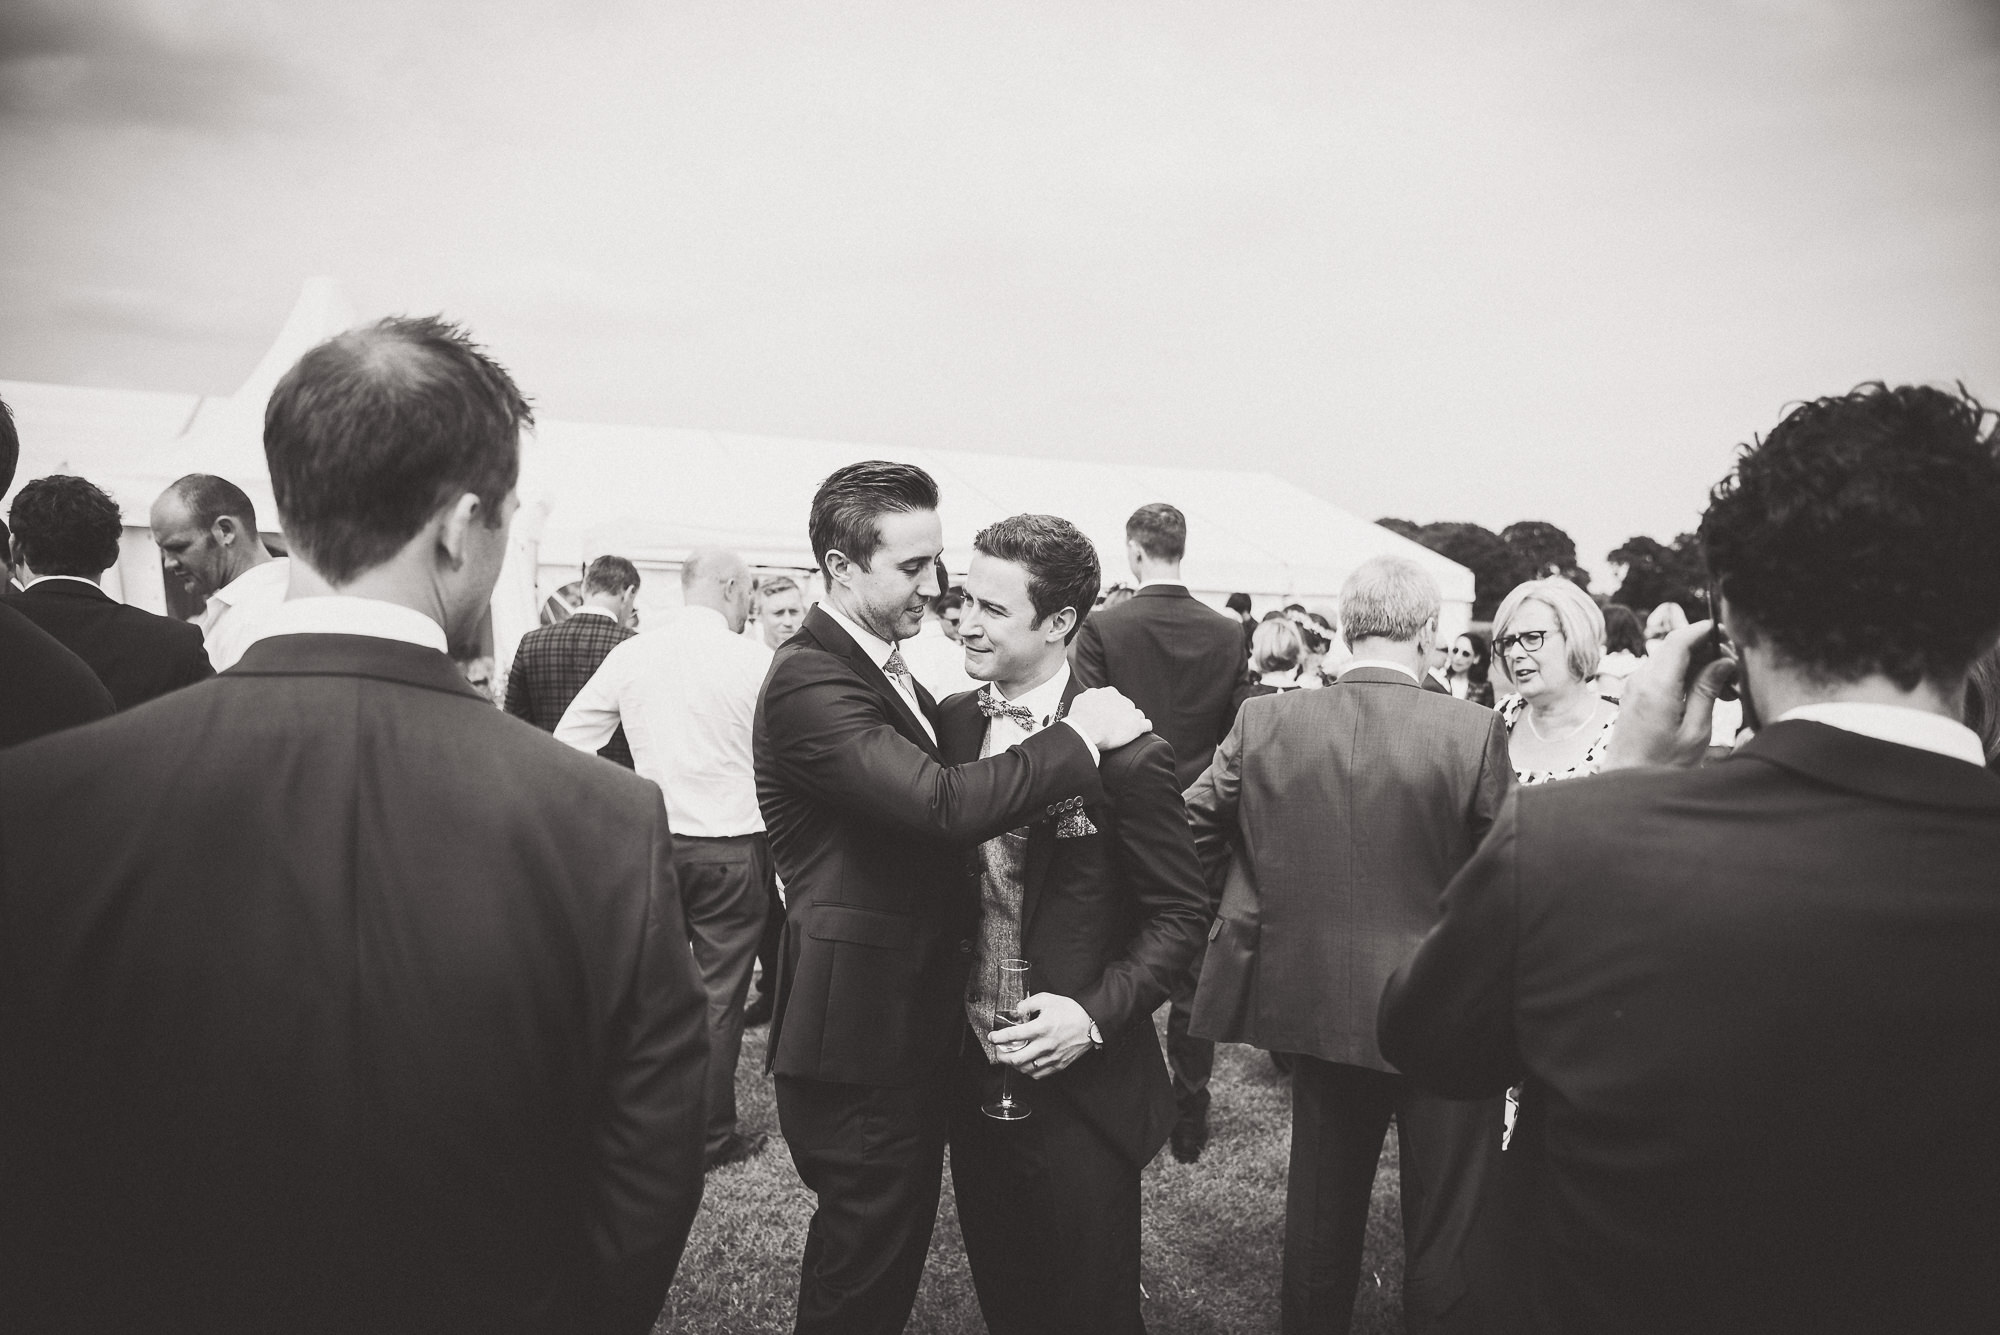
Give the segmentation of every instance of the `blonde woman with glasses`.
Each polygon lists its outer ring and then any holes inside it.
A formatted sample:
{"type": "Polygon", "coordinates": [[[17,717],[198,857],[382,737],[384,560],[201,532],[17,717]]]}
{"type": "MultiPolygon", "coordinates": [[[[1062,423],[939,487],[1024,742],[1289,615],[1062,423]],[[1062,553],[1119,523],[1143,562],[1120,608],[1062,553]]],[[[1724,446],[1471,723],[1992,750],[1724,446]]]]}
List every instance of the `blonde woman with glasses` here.
{"type": "Polygon", "coordinates": [[[1537,784],[1594,774],[1602,764],[1618,711],[1617,703],[1601,696],[1591,680],[1598,670],[1604,632],[1603,612],[1584,590],[1565,578],[1549,578],[1522,583],[1507,595],[1495,613],[1492,664],[1513,693],[1498,707],[1510,734],[1510,759],[1520,784],[1537,784]]]}

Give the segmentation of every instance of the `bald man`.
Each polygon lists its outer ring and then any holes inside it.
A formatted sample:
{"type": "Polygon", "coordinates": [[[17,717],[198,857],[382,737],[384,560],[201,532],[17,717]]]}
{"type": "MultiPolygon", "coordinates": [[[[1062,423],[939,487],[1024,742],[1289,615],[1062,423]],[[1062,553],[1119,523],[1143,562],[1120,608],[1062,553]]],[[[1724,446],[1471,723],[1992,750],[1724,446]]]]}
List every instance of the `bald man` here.
{"type": "Polygon", "coordinates": [[[623,724],[637,771],[663,790],[691,947],[707,994],[710,1049],[706,1159],[710,1168],[749,1157],[763,1148],[767,1133],[745,1134],[737,1124],[734,1084],[748,985],[766,913],[770,859],[754,781],[750,731],[770,653],[742,634],[751,601],[752,579],[744,559],[730,551],[706,547],[691,553],[682,569],[683,607],[662,624],[614,647],[565,712],[554,734],[559,741],[595,754],[623,724]]]}

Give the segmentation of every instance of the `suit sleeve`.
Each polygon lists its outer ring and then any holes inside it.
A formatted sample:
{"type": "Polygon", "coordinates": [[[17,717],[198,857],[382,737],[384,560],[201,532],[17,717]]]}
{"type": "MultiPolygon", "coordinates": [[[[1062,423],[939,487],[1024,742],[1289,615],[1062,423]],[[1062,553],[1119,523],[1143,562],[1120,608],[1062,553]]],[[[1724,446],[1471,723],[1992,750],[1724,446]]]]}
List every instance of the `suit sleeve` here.
{"type": "Polygon", "coordinates": [[[1481,846],[1444,891],[1441,919],[1387,983],[1378,1014],[1378,1042],[1384,1056],[1419,1086],[1448,1098],[1479,1098],[1501,1093],[1524,1073],[1514,1025],[1519,919],[1519,793],[1508,798],[1481,846]]]}
{"type": "Polygon", "coordinates": [[[504,711],[510,715],[528,721],[533,722],[529,685],[528,655],[518,645],[509,668],[504,701],[504,711]]]}
{"type": "Polygon", "coordinates": [[[1091,750],[1073,727],[1048,727],[999,755],[956,766],[944,766],[897,731],[883,699],[843,663],[825,653],[795,652],[780,658],[766,683],[763,700],[765,742],[759,765],[781,784],[827,806],[882,825],[956,844],[973,844],[1017,826],[1055,801],[1079,795],[1092,802],[1103,796],[1091,750]]]}
{"type": "Polygon", "coordinates": [[[1223,741],[1219,744],[1207,770],[1188,788],[1185,798],[1186,817],[1190,825],[1193,843],[1213,904],[1219,902],[1237,834],[1237,816],[1240,799],[1244,717],[1240,710],[1223,741]]]}
{"type": "Polygon", "coordinates": [[[1508,749],[1508,731],[1496,713],[1491,719],[1479,776],[1474,788],[1471,805],[1467,815],[1468,828],[1475,846],[1484,839],[1494,823],[1502,804],[1514,785],[1514,775],[1508,749]]]}
{"type": "Polygon", "coordinates": [[[1178,785],[1170,747],[1155,739],[1141,741],[1107,759],[1109,800],[1116,814],[1117,859],[1138,906],[1138,927],[1123,957],[1110,963],[1096,984],[1075,998],[1098,1024],[1106,1039],[1157,1008],[1188,969],[1205,939],[1211,909],[1178,785]]]}
{"type": "Polygon", "coordinates": [[[695,976],[674,870],[664,808],[656,794],[645,916],[629,989],[614,1017],[592,1163],[592,1244],[599,1280],[593,1332],[641,1335],[651,1330],[665,1301],[703,1193],[704,1087],[708,1048],[704,995],[695,976]]]}
{"type": "Polygon", "coordinates": [[[1072,673],[1086,690],[1110,685],[1101,633],[1094,618],[1087,617],[1078,635],[1071,663],[1072,673]]]}
{"type": "Polygon", "coordinates": [[[182,637],[185,643],[181,651],[181,662],[177,687],[190,686],[215,675],[213,667],[208,657],[199,630],[186,623],[177,623],[184,626],[189,633],[182,637]]]}

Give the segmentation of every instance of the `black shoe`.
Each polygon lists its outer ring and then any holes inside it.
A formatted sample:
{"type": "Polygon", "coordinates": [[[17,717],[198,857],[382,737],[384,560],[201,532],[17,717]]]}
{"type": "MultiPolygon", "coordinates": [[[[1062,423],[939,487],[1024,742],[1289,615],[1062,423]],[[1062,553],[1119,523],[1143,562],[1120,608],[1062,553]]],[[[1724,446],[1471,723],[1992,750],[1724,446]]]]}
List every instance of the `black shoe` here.
{"type": "Polygon", "coordinates": [[[1184,1119],[1176,1122],[1170,1134],[1170,1147],[1173,1158],[1180,1163],[1191,1164],[1197,1161],[1208,1142],[1210,1133],[1207,1121],[1205,1117],[1198,1120],[1184,1119]]]}
{"type": "Polygon", "coordinates": [[[767,993],[758,996],[747,1006],[744,1015],[744,1024],[746,1028],[755,1028],[769,1023],[773,1017],[774,1009],[774,997],[767,993]]]}
{"type": "Polygon", "coordinates": [[[711,1171],[717,1168],[744,1161],[762,1152],[768,1142],[768,1133],[760,1131],[747,1135],[740,1132],[735,1133],[717,1150],[709,1152],[705,1158],[704,1171],[711,1171]]]}

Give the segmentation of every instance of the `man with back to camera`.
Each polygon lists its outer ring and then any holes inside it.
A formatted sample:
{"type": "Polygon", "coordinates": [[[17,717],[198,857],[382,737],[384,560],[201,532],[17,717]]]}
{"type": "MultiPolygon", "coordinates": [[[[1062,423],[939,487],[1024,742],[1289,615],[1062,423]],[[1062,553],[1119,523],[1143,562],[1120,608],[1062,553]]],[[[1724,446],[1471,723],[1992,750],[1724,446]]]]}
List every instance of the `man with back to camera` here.
{"type": "MultiPolygon", "coordinates": [[[[1247,672],[1241,626],[1235,617],[1213,610],[1192,596],[1179,571],[1186,547],[1186,517],[1174,506],[1159,503],[1142,506],[1127,520],[1125,552],[1140,589],[1128,600],[1089,616],[1072,650],[1072,667],[1086,687],[1113,686],[1128,695],[1174,750],[1178,777],[1184,788],[1202,774],[1234,718],[1234,691],[1247,672]]],[[[1181,1162],[1195,1162],[1209,1139],[1209,1081],[1213,1066],[1213,1043],[1190,1035],[1188,1028],[1201,962],[1198,956],[1173,994],[1168,1023],[1168,1056],[1179,1115],[1171,1137],[1172,1155],[1181,1162]]]]}
{"type": "Polygon", "coordinates": [[[264,424],[273,488],[295,559],[290,592],[234,669],[124,715],[0,755],[0,1329],[647,1332],[659,1313],[700,1197],[704,1027],[657,788],[510,720],[467,688],[446,652],[482,619],[504,557],[527,406],[508,376],[453,327],[433,319],[392,319],[338,336],[307,352],[274,389],[264,424]]]}
{"type": "Polygon", "coordinates": [[[117,563],[123,524],[118,502],[82,477],[60,475],[31,480],[15,497],[11,506],[13,563],[26,577],[26,589],[4,600],[83,658],[110,692],[117,708],[122,710],[214,675],[197,627],[118,602],[101,588],[102,573],[117,563]]]}
{"type": "MultiPolygon", "coordinates": [[[[0,749],[110,715],[116,709],[112,697],[94,671],[78,656],[0,598],[0,662],[6,665],[5,677],[0,679],[0,749]]],[[[0,398],[0,496],[12,485],[19,456],[19,441],[10,407],[0,398]]]]}
{"type": "Polygon", "coordinates": [[[274,558],[261,541],[252,502],[240,488],[220,476],[192,473],[174,482],[153,504],[150,524],[167,573],[180,579],[189,592],[207,598],[207,607],[195,623],[201,628],[212,665],[217,673],[232,667],[256,636],[255,624],[263,612],[285,600],[290,568],[289,558],[274,558]]]}
{"type": "Polygon", "coordinates": [[[1419,688],[1437,635],[1440,590],[1419,565],[1399,557],[1377,557],[1359,566],[1342,586],[1339,617],[1352,658],[1328,688],[1247,699],[1208,771],[1187,792],[1187,810],[1218,912],[1194,1009],[1195,1033],[1292,1055],[1292,1136],[1286,1193],[1281,1328],[1290,1335],[1350,1329],[1378,1158],[1390,1119],[1398,1126],[1405,1258],[1403,1308],[1411,1332],[1483,1332],[1493,1327],[1494,1303],[1466,1282],[1466,1247],[1499,1142],[1503,1101],[1453,1102],[1413,1086],[1376,1045],[1376,1002],[1389,975],[1437,918],[1438,895],[1484,837],[1513,782],[1504,724],[1493,711],[1419,688]]]}
{"type": "Polygon", "coordinates": [[[1388,986],[1380,1018],[1383,1052],[1415,1080],[1451,1097],[1487,1096],[1527,1077],[1513,1149],[1536,1157],[1538,1216],[1510,1221],[1528,1242],[1542,1328],[1566,1331],[1977,1331],[1993,1327],[1992,1261],[2000,1252],[2000,991],[2000,785],[1960,717],[1968,664],[2000,636],[2000,472],[1989,412],[1963,393],[1875,384],[1797,407],[1716,486],[1698,535],[1737,659],[1708,666],[1684,698],[1682,683],[1706,621],[1670,634],[1629,680],[1606,772],[1588,781],[1518,790],[1477,855],[1446,890],[1441,921],[1388,986]],[[1714,693],[1734,672],[1765,727],[1729,757],[1702,769],[1714,693]]]}
{"type": "MultiPolygon", "coordinates": [[[[627,558],[605,554],[588,563],[583,580],[583,602],[569,616],[550,625],[536,627],[521,638],[508,673],[504,705],[505,711],[553,734],[573,700],[615,647],[634,636],[631,623],[641,580],[637,569],[627,558]]],[[[629,740],[622,729],[615,731],[596,753],[627,768],[635,768],[629,740]]]]}
{"type": "Polygon", "coordinates": [[[759,811],[751,749],[752,719],[771,655],[741,634],[750,606],[751,575],[743,559],[732,551],[711,547],[691,551],[680,570],[684,604],[653,630],[615,646],[574,699],[556,729],[557,741],[594,753],[621,727],[630,741],[637,773],[657,783],[664,794],[686,927],[707,999],[709,1046],[705,1163],[710,1170],[760,1153],[768,1133],[744,1134],[738,1124],[735,1081],[750,974],[766,914],[770,860],[763,818],[759,811]]]}
{"type": "MultiPolygon", "coordinates": [[[[1166,1140],[1175,1115],[1172,1093],[1151,1017],[1204,939],[1209,907],[1168,745],[1151,734],[1101,756],[1102,801],[1065,805],[979,845],[969,863],[979,906],[951,1114],[951,1161],[958,1216],[982,1313],[994,1335],[1134,1335],[1145,1330],[1140,1308],[1140,1173],[1166,1140]],[[996,1122],[981,1111],[999,1081],[998,1063],[1033,1079],[1026,1121],[996,1122]],[[993,1033],[993,1019],[1006,1002],[997,984],[999,960],[1012,957],[1032,963],[1020,1024],[993,1033]]],[[[1082,689],[1065,662],[1068,643],[1095,598],[1100,572],[1094,546],[1076,527],[1049,515],[1020,515],[994,524],[976,535],[960,630],[969,674],[988,684],[940,705],[939,736],[943,759],[959,764],[997,753],[1054,723],[1082,689]]]]}
{"type": "Polygon", "coordinates": [[[938,759],[935,704],[905,669],[897,645],[915,634],[938,583],[942,534],[935,481],[912,465],[869,460],[836,470],[814,494],[808,531],[829,592],[774,660],[757,708],[754,749],[759,797],[788,905],[778,1001],[769,1042],[781,1128],[803,1181],[819,1198],[805,1246],[796,1330],[841,1335],[900,1332],[910,1316],[937,1209],[953,1062],[958,1050],[976,909],[962,866],[966,850],[1070,797],[1098,797],[1097,756],[1144,733],[1145,718],[1115,691],[1085,691],[1063,721],[992,757],[949,768],[938,759]]]}

